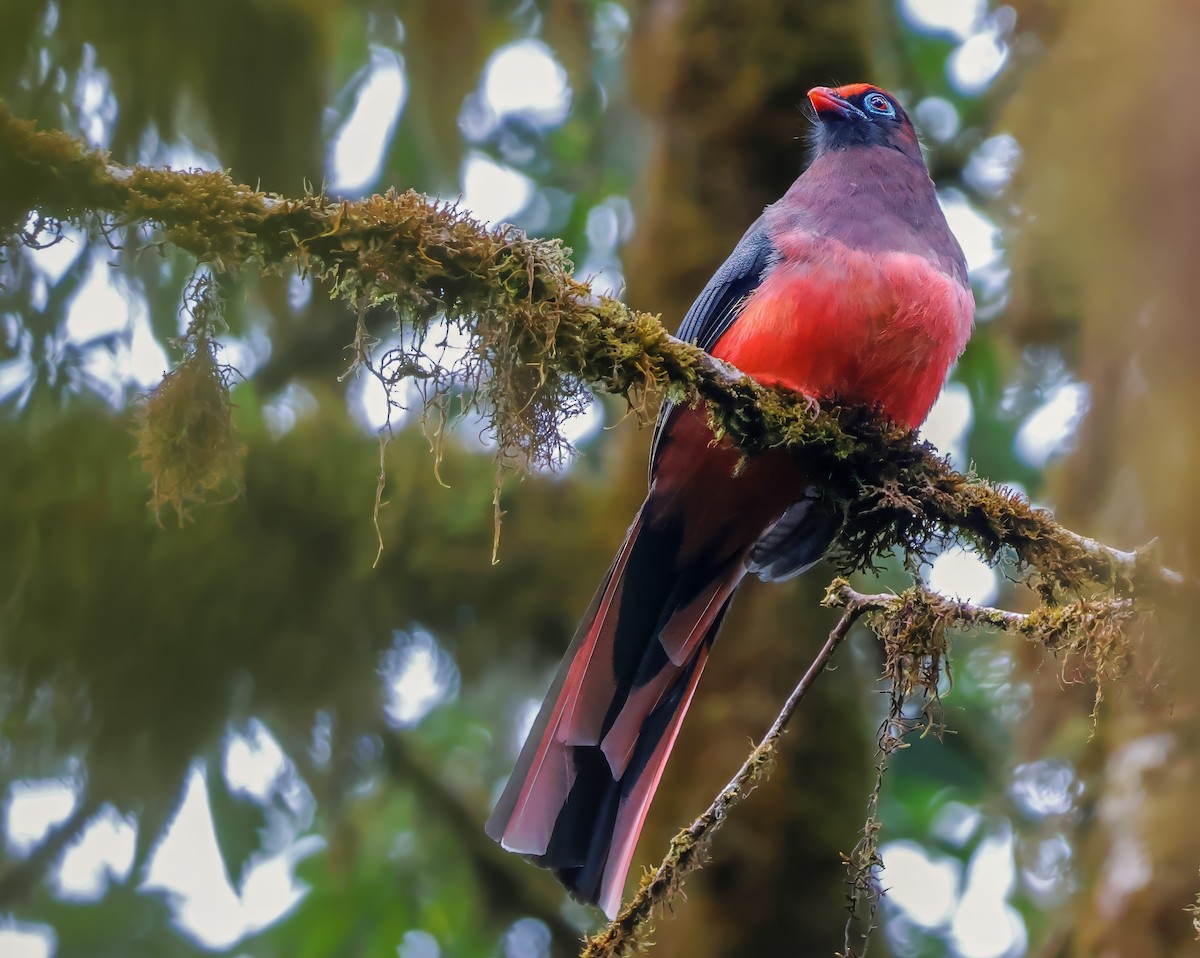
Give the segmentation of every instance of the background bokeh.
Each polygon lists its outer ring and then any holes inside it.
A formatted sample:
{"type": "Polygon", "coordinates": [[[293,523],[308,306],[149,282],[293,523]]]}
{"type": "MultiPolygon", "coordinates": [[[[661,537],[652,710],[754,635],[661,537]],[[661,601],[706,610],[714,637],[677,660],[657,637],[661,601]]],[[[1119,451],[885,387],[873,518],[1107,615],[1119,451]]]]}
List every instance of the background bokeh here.
{"type": "MultiPolygon", "coordinates": [[[[386,397],[370,376],[342,382],[354,317],[303,276],[216,276],[226,307],[221,359],[238,369],[235,418],[247,450],[243,496],[158,524],[134,450],[131,406],[169,367],[195,262],[120,225],[107,237],[68,225],[64,241],[42,251],[9,245],[0,266],[0,949],[6,958],[97,956],[569,956],[596,919],[538,870],[492,846],[481,829],[558,659],[644,492],[647,433],[606,399],[567,424],[578,451],[561,469],[507,484],[500,563],[492,566],[492,447],[478,422],[458,424],[437,478],[420,423],[393,414],[379,566],[372,512],[386,397]]],[[[81,135],[120,162],[231,170],[234,179],[289,195],[324,185],[336,197],[410,186],[572,246],[578,274],[675,324],[749,222],[803,169],[808,87],[868,79],[899,93],[918,124],[946,214],[966,251],[978,305],[978,330],[923,432],[955,461],[1055,508],[1070,526],[1128,548],[1159,536],[1164,556],[1186,570],[1200,515],[1189,490],[1197,470],[1194,299],[1198,230],[1200,15],[1186,2],[1106,0],[804,0],[208,0],[0,0],[0,96],[17,115],[81,135]]],[[[1183,955],[1193,944],[1186,908],[1200,888],[1200,829],[1191,821],[1200,730],[1185,676],[1195,657],[1185,617],[1163,619],[1158,677],[1110,692],[1095,723],[1086,678],[1011,638],[971,635],[956,642],[945,740],[919,739],[892,760],[882,798],[885,901],[872,954],[974,958],[1183,955]]],[[[660,956],[830,955],[841,943],[846,887],[838,855],[856,844],[875,774],[875,731],[885,712],[875,647],[860,634],[805,702],[774,775],[734,814],[656,938],[660,956]]],[[[704,807],[768,724],[832,623],[816,603],[829,576],[820,568],[787,587],[746,586],[729,619],[645,829],[634,871],[661,858],[670,834],[704,807]]],[[[1020,609],[1030,600],[1008,573],[951,544],[920,570],[935,590],[1020,609]]],[[[894,557],[871,589],[903,587],[910,577],[894,557]]]]}

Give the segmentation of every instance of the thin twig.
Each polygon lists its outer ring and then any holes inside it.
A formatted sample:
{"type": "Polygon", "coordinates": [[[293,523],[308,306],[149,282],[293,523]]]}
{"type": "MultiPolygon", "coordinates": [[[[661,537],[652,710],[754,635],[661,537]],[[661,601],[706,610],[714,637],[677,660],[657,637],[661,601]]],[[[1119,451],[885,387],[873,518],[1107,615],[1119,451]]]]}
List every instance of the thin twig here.
{"type": "Polygon", "coordinates": [[[769,771],[782,734],[801,701],[826,666],[856,620],[869,607],[850,602],[816,657],[791,694],[761,742],[754,748],[734,777],[718,794],[707,809],[672,840],[669,853],[653,874],[646,877],[634,897],[607,927],[588,940],[580,958],[615,958],[628,954],[637,947],[638,938],[652,920],[655,906],[670,904],[687,873],[699,866],[701,850],[714,831],[724,822],[731,808],[740,803],[769,771]]]}
{"type": "MultiPolygon", "coordinates": [[[[1039,605],[1032,613],[1020,613],[948,598],[922,587],[911,589],[901,594],[880,593],[866,594],[856,591],[843,579],[836,579],[829,588],[825,604],[834,607],[854,608],[862,612],[878,612],[895,614],[915,604],[924,611],[961,628],[991,628],[1031,638],[1053,651],[1060,651],[1060,642],[1067,634],[1101,627],[1108,628],[1133,618],[1139,613],[1150,614],[1153,608],[1148,602],[1139,606],[1132,598],[1107,596],[1061,605],[1039,605]]],[[[1088,654],[1086,641],[1074,650],[1088,654]]]]}
{"type": "MultiPolygon", "coordinates": [[[[948,599],[932,592],[921,590],[925,599],[932,605],[945,612],[954,620],[965,627],[989,626],[1008,631],[1019,631],[1029,620],[1029,615],[987,606],[981,606],[963,601],[948,599]]],[[[861,612],[870,611],[890,612],[895,610],[903,600],[902,596],[891,593],[879,593],[867,594],[856,591],[844,580],[837,580],[831,586],[826,603],[832,606],[857,609],[861,612]]]]}

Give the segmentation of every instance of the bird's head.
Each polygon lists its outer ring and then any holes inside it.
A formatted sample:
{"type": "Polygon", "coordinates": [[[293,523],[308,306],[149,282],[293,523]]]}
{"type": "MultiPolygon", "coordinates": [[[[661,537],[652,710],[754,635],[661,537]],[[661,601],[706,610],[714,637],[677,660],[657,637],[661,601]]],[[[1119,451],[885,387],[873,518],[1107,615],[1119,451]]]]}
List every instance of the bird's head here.
{"type": "Polygon", "coordinates": [[[859,146],[882,146],[892,148],[919,160],[921,155],[916,133],[906,113],[893,96],[873,85],[858,83],[833,88],[816,86],[807,93],[816,115],[815,145],[817,154],[859,146]]]}

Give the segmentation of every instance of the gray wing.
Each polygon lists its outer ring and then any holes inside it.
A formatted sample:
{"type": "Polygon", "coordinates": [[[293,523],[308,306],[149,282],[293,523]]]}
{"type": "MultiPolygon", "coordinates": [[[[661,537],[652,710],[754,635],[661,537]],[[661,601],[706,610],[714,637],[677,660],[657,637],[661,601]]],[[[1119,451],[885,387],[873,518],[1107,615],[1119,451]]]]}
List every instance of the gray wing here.
{"type": "Polygon", "coordinates": [[[738,315],[745,300],[760,284],[778,258],[778,253],[767,234],[766,215],[760,217],[749,228],[726,260],[713,276],[688,311],[678,331],[678,338],[695,343],[709,352],[738,315]]]}
{"type": "MultiPolygon", "coordinates": [[[[694,343],[709,353],[738,315],[746,299],[760,284],[778,259],[778,253],[768,237],[765,215],[759,217],[746,232],[730,255],[709,281],[688,311],[677,333],[677,338],[694,343]]],[[[652,471],[664,423],[674,404],[666,401],[660,411],[655,429],[650,460],[652,471]]]]}
{"type": "Polygon", "coordinates": [[[844,522],[844,513],[816,487],[810,485],[805,491],[805,497],[787,509],[783,515],[763,533],[751,551],[746,564],[748,572],[756,574],[764,581],[776,582],[790,579],[804,572],[822,558],[836,537],[844,522]]]}

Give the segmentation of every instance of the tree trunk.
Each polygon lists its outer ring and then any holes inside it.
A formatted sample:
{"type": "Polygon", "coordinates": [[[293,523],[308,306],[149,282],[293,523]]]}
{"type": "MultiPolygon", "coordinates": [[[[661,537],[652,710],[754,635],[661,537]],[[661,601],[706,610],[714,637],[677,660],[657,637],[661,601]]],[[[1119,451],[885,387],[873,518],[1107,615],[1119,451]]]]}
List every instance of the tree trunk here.
{"type": "MultiPolygon", "coordinates": [[[[1200,338],[1196,331],[1196,286],[1200,261],[1200,197],[1195,188],[1200,161],[1200,134],[1191,105],[1200,87],[1200,8],[1167,0],[1151,0],[1133,7],[1120,0],[1042,1],[1019,4],[1018,23],[1053,26],[1054,34],[1042,60],[1023,81],[1008,118],[1025,152],[1020,195],[1024,225],[1014,252],[1018,330],[1070,316],[1068,356],[1078,356],[1078,375],[1092,387],[1092,403],[1077,449],[1053,487],[1060,517],[1068,526],[1126,549],[1158,537],[1163,558],[1194,581],[1200,514],[1193,478],[1200,472],[1200,430],[1194,412],[1200,402],[1200,338]]],[[[1195,634],[1197,600],[1194,593],[1164,600],[1151,634],[1134,650],[1135,674],[1103,704],[1096,736],[1081,765],[1091,814],[1077,836],[1076,874],[1079,884],[1072,913],[1043,954],[1135,958],[1195,954],[1195,932],[1185,910],[1200,887],[1200,820],[1192,813],[1200,787],[1200,714],[1191,691],[1200,663],[1195,634]]],[[[1063,689],[1043,682],[1042,695],[1061,698],[1063,689]]]]}

